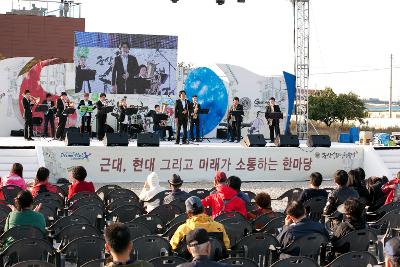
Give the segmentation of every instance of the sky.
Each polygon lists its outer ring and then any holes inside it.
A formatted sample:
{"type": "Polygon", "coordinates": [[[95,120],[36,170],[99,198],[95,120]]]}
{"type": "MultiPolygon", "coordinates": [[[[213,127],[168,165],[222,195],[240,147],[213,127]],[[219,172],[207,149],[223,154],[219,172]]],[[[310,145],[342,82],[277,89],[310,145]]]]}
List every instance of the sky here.
{"type": "MultiPolygon", "coordinates": [[[[86,31],[99,32],[112,32],[148,34],[175,35],[179,36],[178,57],[179,62],[193,63],[197,66],[211,66],[217,63],[227,63],[241,66],[261,75],[279,75],[283,71],[294,72],[293,27],[293,9],[289,0],[246,0],[246,3],[239,3],[235,0],[226,0],[225,5],[220,6],[213,0],[180,0],[175,5],[169,0],[79,0],[82,4],[82,15],[86,20],[86,31]]],[[[400,100],[400,33],[398,35],[400,0],[310,0],[311,33],[310,38],[310,88],[318,88],[331,87],[338,93],[354,92],[364,98],[389,99],[390,69],[390,54],[393,54],[393,100],[400,100]]],[[[0,0],[0,13],[10,10],[11,0],[0,0]]]]}

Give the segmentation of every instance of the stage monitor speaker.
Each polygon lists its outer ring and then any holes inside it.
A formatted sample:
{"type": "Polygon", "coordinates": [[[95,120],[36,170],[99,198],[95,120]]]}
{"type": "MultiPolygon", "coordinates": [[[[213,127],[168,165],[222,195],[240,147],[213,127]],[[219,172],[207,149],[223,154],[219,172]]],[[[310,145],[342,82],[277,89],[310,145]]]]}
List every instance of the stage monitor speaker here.
{"type": "Polygon", "coordinates": [[[266,146],[266,142],[264,137],[263,134],[248,134],[248,135],[244,137],[242,141],[242,145],[248,147],[264,147],[266,146]]]}
{"type": "Polygon", "coordinates": [[[329,136],[327,135],[312,135],[308,137],[307,145],[310,147],[330,147],[331,145],[331,141],[329,136]]]}
{"type": "Polygon", "coordinates": [[[73,131],[68,131],[66,135],[65,142],[66,146],[89,146],[90,144],[90,138],[88,133],[81,133],[73,131]]]}
{"type": "Polygon", "coordinates": [[[104,145],[109,146],[128,146],[129,142],[129,138],[127,133],[106,133],[104,138],[103,141],[104,145]]]}
{"type": "Polygon", "coordinates": [[[299,140],[297,135],[292,135],[288,134],[290,135],[281,135],[275,138],[275,145],[279,147],[299,147],[299,140]]]}
{"type": "Polygon", "coordinates": [[[216,137],[218,139],[227,139],[228,135],[228,133],[227,129],[217,128],[216,137]]]}
{"type": "Polygon", "coordinates": [[[158,147],[160,142],[160,138],[158,134],[152,133],[139,133],[137,136],[137,146],[140,147],[150,146],[151,147],[158,147]]]}

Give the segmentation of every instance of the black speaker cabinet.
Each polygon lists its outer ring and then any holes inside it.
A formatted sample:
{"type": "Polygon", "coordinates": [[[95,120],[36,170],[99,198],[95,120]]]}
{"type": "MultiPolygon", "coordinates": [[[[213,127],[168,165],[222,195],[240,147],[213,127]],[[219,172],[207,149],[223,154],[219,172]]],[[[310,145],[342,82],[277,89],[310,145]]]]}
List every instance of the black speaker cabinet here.
{"type": "Polygon", "coordinates": [[[310,147],[330,147],[331,145],[331,141],[329,136],[327,135],[312,135],[310,136],[309,136],[307,144],[310,147]]]}
{"type": "Polygon", "coordinates": [[[297,135],[281,135],[275,138],[275,145],[279,147],[299,147],[299,140],[297,135]]]}
{"type": "Polygon", "coordinates": [[[127,133],[106,133],[104,138],[103,141],[104,145],[109,146],[128,146],[129,142],[129,138],[127,133]]]}
{"type": "Polygon", "coordinates": [[[81,133],[74,131],[68,131],[66,135],[65,142],[66,146],[89,146],[90,144],[90,138],[88,133],[81,133]]]}
{"type": "Polygon", "coordinates": [[[247,147],[264,147],[266,146],[266,142],[264,137],[263,134],[249,134],[243,138],[242,145],[246,146],[247,147]]]}
{"type": "Polygon", "coordinates": [[[139,133],[137,137],[137,146],[140,147],[149,146],[154,147],[158,147],[160,142],[160,139],[158,134],[150,133],[139,133]]]}
{"type": "Polygon", "coordinates": [[[228,132],[227,129],[221,128],[217,128],[216,137],[218,139],[227,139],[227,135],[228,137],[227,132],[228,132]]]}

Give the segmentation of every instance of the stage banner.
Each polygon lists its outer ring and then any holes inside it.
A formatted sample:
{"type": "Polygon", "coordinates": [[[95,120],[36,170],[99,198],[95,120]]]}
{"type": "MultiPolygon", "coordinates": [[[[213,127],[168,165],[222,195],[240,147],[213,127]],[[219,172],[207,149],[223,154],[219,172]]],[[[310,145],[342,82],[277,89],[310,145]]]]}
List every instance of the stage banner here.
{"type": "Polygon", "coordinates": [[[348,170],[363,166],[363,147],[322,148],[251,148],[222,146],[184,147],[114,147],[37,147],[38,151],[39,164],[50,169],[52,178],[68,177],[68,172],[72,167],[80,165],[85,167],[88,172],[88,179],[95,182],[113,183],[118,182],[143,182],[150,172],[157,172],[162,181],[167,181],[172,173],[177,173],[186,181],[211,181],[216,171],[221,170],[230,175],[237,175],[244,181],[305,181],[311,173],[316,171],[321,172],[325,179],[330,179],[336,170],[341,169],[348,170]]]}

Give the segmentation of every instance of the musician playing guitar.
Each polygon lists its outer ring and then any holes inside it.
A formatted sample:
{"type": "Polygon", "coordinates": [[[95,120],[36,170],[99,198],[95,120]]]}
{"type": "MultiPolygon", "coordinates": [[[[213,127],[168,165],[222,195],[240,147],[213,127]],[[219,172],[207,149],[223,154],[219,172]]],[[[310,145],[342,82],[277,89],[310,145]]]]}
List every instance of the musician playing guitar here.
{"type": "Polygon", "coordinates": [[[265,117],[266,117],[269,127],[270,132],[270,136],[271,142],[274,142],[276,136],[277,138],[280,134],[279,119],[273,119],[269,118],[269,114],[272,113],[276,113],[281,112],[279,105],[276,105],[275,102],[275,98],[273,97],[271,97],[267,106],[266,109],[265,117]]]}
{"type": "Polygon", "coordinates": [[[190,133],[191,141],[197,140],[196,141],[196,142],[200,142],[200,120],[199,115],[198,113],[201,108],[199,103],[197,101],[197,95],[193,95],[192,99],[192,103],[190,105],[190,133]],[[196,140],[194,137],[194,126],[196,126],[196,140]]]}
{"type": "MultiPolygon", "coordinates": [[[[80,115],[82,116],[81,120],[81,124],[80,131],[82,133],[87,133],[91,134],[91,112],[88,112],[86,111],[80,115]]],[[[78,107],[78,110],[80,110],[81,106],[89,107],[93,107],[93,103],[90,99],[89,101],[89,93],[85,93],[84,95],[84,99],[80,100],[78,107]]]]}

